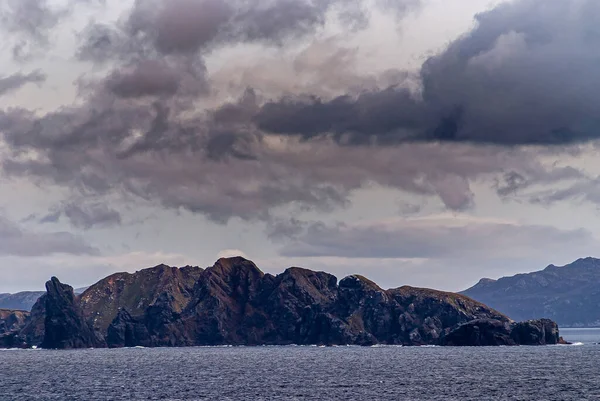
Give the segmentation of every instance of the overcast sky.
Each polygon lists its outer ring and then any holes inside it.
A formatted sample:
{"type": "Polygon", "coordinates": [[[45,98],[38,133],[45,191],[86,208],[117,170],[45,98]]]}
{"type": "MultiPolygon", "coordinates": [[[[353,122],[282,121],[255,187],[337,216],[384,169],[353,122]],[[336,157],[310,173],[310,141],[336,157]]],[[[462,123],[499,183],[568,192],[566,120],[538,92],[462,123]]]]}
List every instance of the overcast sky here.
{"type": "Polygon", "coordinates": [[[0,293],[40,289],[52,274],[78,288],[116,271],[134,271],[159,264],[211,266],[219,256],[246,255],[265,271],[278,274],[290,265],[328,271],[339,277],[359,272],[387,288],[408,285],[459,291],[486,277],[496,278],[598,254],[600,234],[600,164],[597,153],[600,142],[600,2],[593,0],[142,0],[9,0],[0,2],[0,240],[0,293]]]}

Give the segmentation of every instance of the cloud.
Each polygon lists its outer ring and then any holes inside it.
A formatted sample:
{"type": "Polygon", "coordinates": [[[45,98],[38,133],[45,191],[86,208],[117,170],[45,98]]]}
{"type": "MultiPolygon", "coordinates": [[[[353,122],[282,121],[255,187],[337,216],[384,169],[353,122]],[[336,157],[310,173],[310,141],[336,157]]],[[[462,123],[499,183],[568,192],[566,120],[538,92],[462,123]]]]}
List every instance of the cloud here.
{"type": "Polygon", "coordinates": [[[28,61],[34,56],[39,55],[41,49],[45,49],[50,45],[53,29],[62,21],[73,12],[74,8],[81,4],[88,5],[104,5],[106,0],[71,0],[62,4],[47,0],[5,0],[0,5],[0,29],[8,33],[3,39],[12,45],[12,54],[14,59],[18,61],[28,61]]]}
{"type": "MultiPolygon", "coordinates": [[[[77,193],[91,196],[126,195],[157,203],[169,208],[182,208],[205,215],[215,221],[224,222],[235,216],[246,220],[269,219],[274,209],[285,206],[324,211],[346,205],[351,192],[374,184],[440,199],[449,208],[462,211],[474,202],[470,184],[473,180],[515,170],[526,176],[549,175],[554,166],[546,167],[536,160],[535,151],[464,145],[417,144],[388,147],[371,146],[345,147],[325,138],[304,142],[293,139],[279,139],[264,137],[233,119],[215,116],[188,120],[175,118],[178,110],[159,105],[143,106],[124,100],[97,105],[93,103],[84,108],[58,111],[37,119],[26,112],[14,111],[0,116],[0,127],[4,127],[4,138],[13,152],[3,162],[4,171],[9,175],[41,179],[73,189],[77,193]]],[[[220,111],[228,116],[241,115],[234,108],[220,111]]]]}
{"type": "MultiPolygon", "coordinates": [[[[39,223],[57,223],[64,215],[74,227],[81,229],[88,230],[94,227],[110,227],[122,224],[122,218],[119,212],[100,202],[90,202],[80,201],[78,202],[65,202],[58,206],[52,208],[48,214],[38,219],[39,223]]],[[[26,219],[31,221],[31,218],[26,219]]]]}
{"type": "Polygon", "coordinates": [[[525,225],[507,221],[482,220],[470,217],[440,217],[408,219],[396,219],[357,224],[348,224],[326,225],[322,223],[310,224],[302,235],[294,242],[284,246],[281,251],[281,255],[287,257],[324,257],[394,259],[486,259],[500,258],[507,259],[529,258],[543,254],[542,249],[547,249],[555,246],[573,249],[587,249],[597,242],[589,232],[583,229],[571,230],[561,230],[551,226],[525,225]],[[506,255],[506,249],[510,249],[510,255],[506,255]]]}
{"type": "MultiPolygon", "coordinates": [[[[62,17],[63,11],[54,9],[48,0],[6,0],[0,10],[0,24],[6,31],[22,35],[21,41],[17,46],[24,47],[29,40],[40,44],[47,44],[48,40],[46,35],[49,29],[53,28],[59,21],[62,17]]],[[[16,47],[13,52],[20,51],[16,47]]]]}
{"type": "Polygon", "coordinates": [[[39,71],[35,71],[28,74],[16,73],[9,76],[0,77],[0,96],[2,96],[15,91],[19,89],[25,85],[31,83],[40,84],[46,81],[46,75],[39,71]]]}
{"type": "MultiPolygon", "coordinates": [[[[343,0],[319,2],[304,0],[289,9],[287,0],[265,1],[252,9],[253,2],[233,0],[218,4],[211,0],[139,1],[113,26],[89,25],[79,55],[95,64],[106,58],[105,74],[80,84],[78,102],[45,114],[23,109],[0,110],[0,130],[6,151],[1,164],[6,175],[69,188],[75,198],[107,199],[113,195],[148,201],[163,207],[200,213],[221,224],[232,219],[272,221],[283,209],[327,211],[348,205],[352,192],[375,185],[436,199],[449,210],[464,211],[474,206],[473,181],[497,178],[497,191],[501,196],[533,184],[546,184],[584,176],[581,171],[540,162],[543,147],[503,147],[466,143],[462,140],[511,144],[534,141],[499,141],[512,136],[490,128],[472,130],[474,136],[447,135],[454,129],[469,127],[468,121],[493,122],[492,112],[502,116],[497,127],[507,127],[509,117],[530,116],[524,112],[503,114],[502,104],[513,105],[522,85],[541,97],[533,105],[546,109],[541,100],[561,102],[574,92],[553,97],[541,92],[543,74],[522,77],[538,84],[522,83],[502,71],[505,66],[531,58],[537,67],[541,53],[564,50],[562,41],[580,38],[552,31],[540,42],[525,22],[536,0],[505,4],[479,16],[479,26],[426,62],[419,76],[423,87],[421,93],[414,93],[412,75],[394,70],[379,74],[361,74],[353,65],[357,53],[337,40],[318,40],[297,48],[278,80],[274,69],[255,70],[233,83],[229,93],[226,67],[219,79],[207,72],[204,58],[219,45],[255,41],[271,44],[265,37],[284,39],[298,35],[305,38],[319,26],[323,16],[336,15],[357,3],[343,0]],[[230,95],[250,82],[259,85],[262,74],[264,90],[248,87],[239,98],[230,95]],[[283,101],[265,101],[273,94],[289,93],[283,101]],[[302,90],[321,87],[318,95],[301,95],[302,90]],[[280,26],[271,16],[281,14],[289,24],[280,26]],[[494,101],[473,96],[494,94],[494,101]],[[527,52],[513,59],[511,50],[527,52]],[[231,31],[231,20],[243,31],[231,31]],[[476,110],[486,117],[473,117],[476,110]]],[[[568,2],[549,5],[536,26],[541,29],[554,22],[568,2]]],[[[564,22],[575,26],[585,16],[575,8],[564,22]]],[[[552,110],[540,124],[547,124],[559,114],[552,110]]],[[[396,3],[404,13],[414,2],[396,3]]],[[[587,67],[587,57],[574,66],[587,67]]],[[[569,43],[576,56],[581,49],[569,43]]]]}
{"type": "Polygon", "coordinates": [[[600,80],[596,67],[600,52],[595,44],[596,21],[594,16],[600,11],[600,4],[594,0],[568,1],[521,0],[502,4],[491,10],[477,15],[477,27],[449,45],[447,49],[427,60],[420,71],[421,87],[417,94],[401,86],[371,91],[355,96],[343,95],[330,101],[308,96],[303,97],[291,96],[266,103],[256,117],[257,125],[270,132],[307,138],[329,134],[343,142],[368,143],[374,139],[383,143],[411,141],[436,141],[490,143],[504,145],[535,144],[562,144],[598,138],[600,80]]]}
{"type": "Polygon", "coordinates": [[[114,72],[107,80],[107,85],[112,92],[121,97],[139,97],[155,95],[172,95],[178,90],[179,84],[179,80],[175,73],[166,66],[159,62],[154,60],[141,63],[128,72],[114,72]]]}
{"type": "MultiPolygon", "coordinates": [[[[219,48],[242,43],[258,43],[280,47],[291,41],[296,41],[310,36],[325,25],[330,14],[336,15],[348,26],[367,28],[369,17],[362,0],[261,0],[257,1],[237,0],[137,0],[133,7],[121,21],[114,26],[92,23],[82,33],[81,43],[77,54],[80,59],[97,62],[150,55],[187,55],[209,52],[219,48]]],[[[420,0],[398,0],[394,2],[379,1],[378,5],[385,9],[393,9],[399,17],[420,6],[420,0]]]]}
{"type": "Polygon", "coordinates": [[[248,256],[242,251],[235,249],[227,249],[220,251],[217,255],[217,259],[224,258],[228,258],[242,256],[240,257],[248,258],[248,256]]]}
{"type": "Polygon", "coordinates": [[[66,232],[57,232],[47,233],[31,231],[21,227],[7,219],[6,217],[0,216],[0,255],[5,256],[35,257],[59,254],[86,255],[95,255],[99,253],[97,249],[86,243],[82,238],[66,232]]]}
{"type": "Polygon", "coordinates": [[[130,32],[134,35],[142,34],[147,36],[158,51],[164,54],[179,53],[194,53],[214,39],[219,32],[220,27],[229,19],[231,12],[227,2],[216,0],[171,0],[169,1],[136,1],[135,5],[128,22],[130,32]]]}

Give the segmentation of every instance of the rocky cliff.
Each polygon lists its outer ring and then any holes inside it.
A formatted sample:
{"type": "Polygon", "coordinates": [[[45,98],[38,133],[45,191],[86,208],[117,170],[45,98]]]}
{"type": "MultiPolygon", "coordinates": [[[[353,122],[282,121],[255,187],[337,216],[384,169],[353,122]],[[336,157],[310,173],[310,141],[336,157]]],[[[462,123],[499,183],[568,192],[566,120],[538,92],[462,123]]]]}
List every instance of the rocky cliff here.
{"type": "Polygon", "coordinates": [[[134,316],[143,316],[148,307],[155,304],[161,294],[168,294],[172,299],[172,306],[173,310],[180,312],[186,307],[192,296],[194,287],[204,269],[189,266],[182,268],[160,265],[153,268],[142,270],[133,274],[125,273],[118,273],[110,276],[90,287],[80,296],[80,303],[83,313],[97,331],[105,332],[122,307],[134,316]]]}
{"type": "Polygon", "coordinates": [[[111,276],[90,287],[78,298],[71,289],[54,278],[47,283],[47,293],[34,306],[31,316],[18,334],[19,339],[33,345],[42,338],[41,346],[53,348],[148,346],[234,345],[291,344],[345,344],[368,345],[380,343],[410,345],[492,345],[553,344],[559,342],[557,325],[550,321],[516,323],[497,311],[462,295],[409,287],[385,290],[359,274],[339,280],[330,274],[298,268],[291,268],[276,276],[264,273],[252,262],[242,258],[230,258],[217,261],[214,266],[204,269],[189,267],[179,269],[162,265],[132,274],[119,274],[111,276]]]}
{"type": "Polygon", "coordinates": [[[57,349],[84,348],[104,346],[103,338],[95,332],[85,319],[78,299],[76,298],[72,287],[61,283],[55,276],[51,280],[46,283],[45,307],[44,330],[44,338],[41,346],[44,348],[57,349]]]}

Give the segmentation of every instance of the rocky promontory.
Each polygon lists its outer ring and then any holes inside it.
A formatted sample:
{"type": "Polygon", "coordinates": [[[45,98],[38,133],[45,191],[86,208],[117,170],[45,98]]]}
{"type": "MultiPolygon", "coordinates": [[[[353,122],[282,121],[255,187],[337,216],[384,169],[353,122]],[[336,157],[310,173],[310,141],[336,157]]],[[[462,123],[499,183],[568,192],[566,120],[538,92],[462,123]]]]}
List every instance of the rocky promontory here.
{"type": "Polygon", "coordinates": [[[558,326],[548,319],[517,323],[500,313],[463,295],[409,287],[385,290],[363,276],[355,275],[339,280],[331,274],[298,268],[291,268],[276,276],[264,273],[251,261],[238,257],[218,260],[211,268],[190,267],[178,268],[162,265],[132,274],[122,273],[110,276],[87,289],[81,296],[75,296],[73,289],[54,278],[46,284],[46,294],[38,300],[29,317],[0,337],[0,348],[8,337],[23,344],[54,348],[118,347],[128,346],[169,347],[208,345],[284,345],[288,344],[357,345],[381,344],[479,346],[492,345],[534,345],[555,344],[559,342],[558,326]]]}

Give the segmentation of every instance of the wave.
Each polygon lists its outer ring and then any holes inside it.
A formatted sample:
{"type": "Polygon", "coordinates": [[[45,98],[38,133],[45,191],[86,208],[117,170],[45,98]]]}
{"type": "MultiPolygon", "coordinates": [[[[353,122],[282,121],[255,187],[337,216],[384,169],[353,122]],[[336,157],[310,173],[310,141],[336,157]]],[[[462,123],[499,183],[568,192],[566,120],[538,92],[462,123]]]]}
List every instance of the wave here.
{"type": "Polygon", "coordinates": [[[555,344],[550,346],[553,346],[564,347],[581,346],[585,345],[586,344],[582,342],[573,342],[575,343],[567,344],[555,344]]]}

